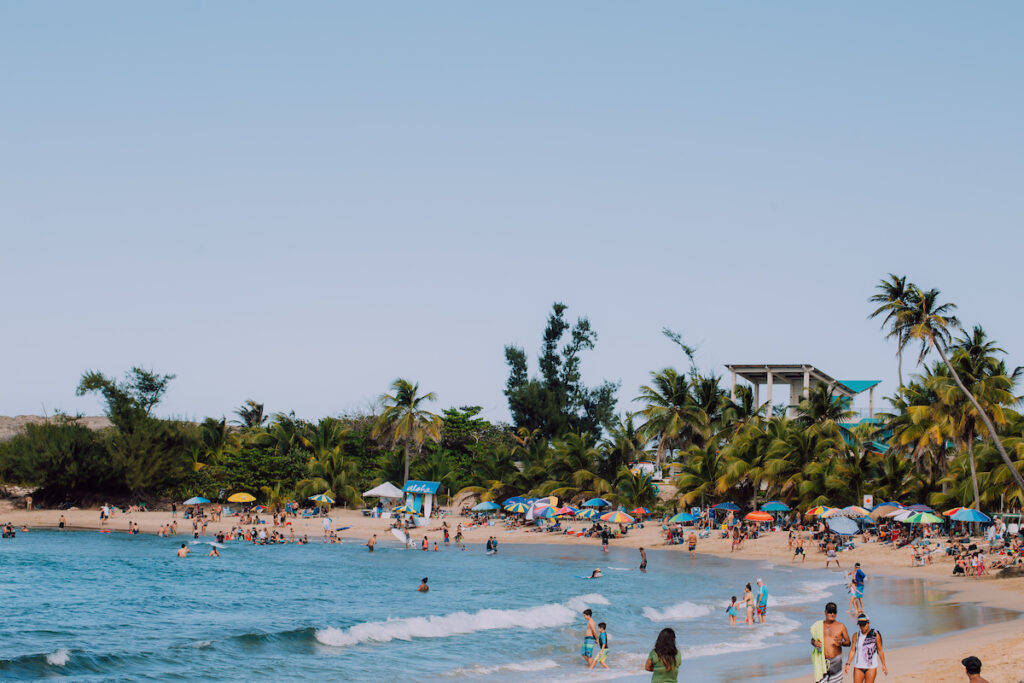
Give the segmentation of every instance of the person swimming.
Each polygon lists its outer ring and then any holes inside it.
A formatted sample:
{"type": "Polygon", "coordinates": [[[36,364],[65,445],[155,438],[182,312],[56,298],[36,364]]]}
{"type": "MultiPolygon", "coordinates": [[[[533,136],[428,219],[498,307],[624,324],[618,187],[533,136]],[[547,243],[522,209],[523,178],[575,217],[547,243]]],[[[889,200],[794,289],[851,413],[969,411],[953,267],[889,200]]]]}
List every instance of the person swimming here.
{"type": "Polygon", "coordinates": [[[418,592],[429,592],[428,577],[424,577],[421,582],[417,589],[418,592]]]}
{"type": "Polygon", "coordinates": [[[213,557],[219,557],[220,553],[215,545],[208,554],[208,556],[213,557]]]}
{"type": "Polygon", "coordinates": [[[188,547],[183,543],[177,552],[177,557],[183,558],[187,557],[190,551],[188,547]]]}
{"type": "Polygon", "coordinates": [[[602,576],[601,569],[599,568],[595,568],[589,578],[592,579],[601,578],[602,576]]]}

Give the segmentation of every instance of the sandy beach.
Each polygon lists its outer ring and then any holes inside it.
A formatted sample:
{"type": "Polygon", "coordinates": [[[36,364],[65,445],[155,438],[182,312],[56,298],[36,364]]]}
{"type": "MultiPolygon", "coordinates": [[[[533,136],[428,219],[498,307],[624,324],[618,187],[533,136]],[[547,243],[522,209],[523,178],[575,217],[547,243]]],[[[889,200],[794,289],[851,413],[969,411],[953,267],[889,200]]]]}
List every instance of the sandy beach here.
{"type": "MultiPolygon", "coordinates": [[[[984,675],[991,683],[1024,681],[1024,660],[1019,651],[1024,642],[1024,620],[972,628],[969,632],[942,637],[920,646],[886,651],[891,681],[959,682],[966,680],[960,660],[970,654],[982,658],[984,675]]],[[[985,577],[978,579],[952,578],[952,562],[936,553],[934,565],[912,568],[909,548],[897,550],[875,544],[860,545],[841,554],[842,570],[852,569],[853,562],[861,562],[868,575],[912,577],[929,580],[936,589],[950,592],[949,601],[970,602],[1024,611],[1024,578],[1004,579],[985,577]]],[[[825,558],[810,548],[806,562],[792,564],[785,534],[776,533],[746,543],[743,549],[732,554],[729,540],[712,538],[699,541],[698,552],[739,559],[768,560],[789,566],[822,569],[825,558]]],[[[16,510],[7,505],[0,509],[0,521],[34,529],[55,528],[62,513],[68,530],[99,530],[99,510],[16,510]]],[[[522,543],[588,545],[599,548],[600,540],[550,533],[534,533],[520,529],[509,532],[499,522],[492,526],[476,526],[464,529],[464,542],[483,544],[488,536],[496,535],[501,543],[522,543]]],[[[345,542],[363,542],[374,533],[382,540],[392,540],[388,520],[367,518],[357,511],[334,509],[331,514],[335,527],[351,526],[340,534],[345,542]]],[[[140,524],[142,533],[151,533],[174,520],[170,512],[116,513],[103,528],[124,533],[130,521],[140,524]]],[[[685,546],[665,544],[659,523],[651,523],[611,542],[618,547],[641,547],[685,552],[685,546]]],[[[324,533],[319,518],[293,519],[295,533],[319,538],[324,533]]],[[[421,533],[412,535],[417,541],[425,534],[430,542],[443,540],[437,519],[421,533]]],[[[208,526],[207,533],[226,530],[239,523],[235,517],[208,526]]],[[[191,533],[191,525],[178,511],[179,534],[187,538],[191,533]]],[[[469,524],[469,519],[451,515],[448,520],[453,537],[457,523],[469,524]]],[[[807,675],[792,679],[793,683],[811,680],[809,665],[807,675]]],[[[839,616],[853,630],[848,614],[839,616]]],[[[573,528],[582,529],[581,523],[570,523],[573,528]]]]}

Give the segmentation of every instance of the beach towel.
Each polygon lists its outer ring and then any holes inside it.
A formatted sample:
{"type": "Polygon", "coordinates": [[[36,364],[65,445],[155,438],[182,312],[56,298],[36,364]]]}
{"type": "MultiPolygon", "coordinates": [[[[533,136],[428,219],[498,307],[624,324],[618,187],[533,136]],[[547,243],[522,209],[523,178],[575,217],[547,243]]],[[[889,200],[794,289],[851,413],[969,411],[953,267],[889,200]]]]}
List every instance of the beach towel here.
{"type": "MultiPolygon", "coordinates": [[[[823,647],[812,649],[811,658],[814,671],[814,676],[813,680],[817,682],[823,680],[827,671],[827,661],[824,655],[823,647]]],[[[811,637],[823,644],[823,619],[813,623],[810,629],[811,637]]]]}

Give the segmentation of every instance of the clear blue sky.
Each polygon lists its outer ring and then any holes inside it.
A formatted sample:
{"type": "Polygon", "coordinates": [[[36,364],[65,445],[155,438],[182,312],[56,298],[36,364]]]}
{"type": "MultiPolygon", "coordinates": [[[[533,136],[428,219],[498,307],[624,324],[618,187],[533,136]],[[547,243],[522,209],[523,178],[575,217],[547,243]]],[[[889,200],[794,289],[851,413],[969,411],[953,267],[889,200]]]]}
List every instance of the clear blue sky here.
{"type": "Polygon", "coordinates": [[[79,376],[87,367],[118,375],[135,363],[178,375],[160,413],[191,417],[228,414],[247,397],[307,418],[359,409],[401,375],[438,394],[440,407],[478,403],[494,419],[505,419],[503,344],[524,344],[534,358],[547,310],[556,299],[589,316],[601,339],[583,363],[587,381],[621,380],[620,405],[627,408],[651,370],[685,360],[658,331],[668,325],[699,346],[700,366],[721,371],[728,362],[809,362],[842,379],[883,378],[885,394],[895,388],[895,350],[867,317],[873,286],[890,270],[944,292],[967,322],[980,321],[1010,353],[1010,363],[1024,363],[1020,281],[1024,172],[1023,6],[1019,3],[629,3],[588,1],[554,3],[6,2],[0,10],[0,278],[4,292],[0,414],[101,410],[97,399],[72,396],[79,376]]]}

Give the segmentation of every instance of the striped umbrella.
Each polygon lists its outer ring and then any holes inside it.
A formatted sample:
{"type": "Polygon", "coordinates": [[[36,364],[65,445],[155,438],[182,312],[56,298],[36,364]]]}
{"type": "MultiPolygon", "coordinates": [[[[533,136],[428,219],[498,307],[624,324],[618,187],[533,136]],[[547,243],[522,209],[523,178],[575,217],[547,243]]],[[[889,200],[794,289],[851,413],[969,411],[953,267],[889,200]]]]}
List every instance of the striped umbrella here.
{"type": "Polygon", "coordinates": [[[635,521],[633,517],[621,511],[613,511],[601,515],[600,520],[611,523],[631,523],[635,521]]]}
{"type": "Polygon", "coordinates": [[[307,499],[315,502],[332,504],[335,502],[333,498],[330,497],[325,494],[321,493],[310,497],[307,499]]]}
{"type": "Polygon", "coordinates": [[[934,514],[927,512],[918,512],[902,520],[904,523],[913,524],[934,524],[943,522],[942,518],[934,514]]]}
{"type": "Polygon", "coordinates": [[[558,516],[556,509],[550,506],[547,506],[542,509],[534,512],[534,518],[554,518],[558,516]]]}
{"type": "Polygon", "coordinates": [[[600,515],[599,511],[593,508],[590,508],[578,513],[577,517],[584,519],[590,519],[596,517],[600,515]]]}
{"type": "Polygon", "coordinates": [[[977,510],[970,508],[962,508],[951,516],[950,519],[957,521],[970,522],[992,522],[991,518],[987,515],[977,510]]]}
{"type": "Polygon", "coordinates": [[[398,514],[416,514],[416,510],[404,505],[394,508],[393,513],[398,514]]]}
{"type": "Polygon", "coordinates": [[[854,518],[860,518],[869,515],[870,511],[860,506],[855,505],[851,505],[843,508],[843,512],[847,514],[847,516],[854,518]]]}
{"type": "Polygon", "coordinates": [[[529,510],[529,506],[522,502],[514,502],[506,505],[504,509],[509,512],[515,514],[525,514],[529,510]]]}
{"type": "Polygon", "coordinates": [[[828,506],[817,506],[807,511],[807,516],[817,516],[821,515],[826,512],[833,509],[828,506]]]}
{"type": "Polygon", "coordinates": [[[966,509],[970,509],[963,507],[955,507],[942,513],[944,517],[945,516],[951,516],[956,513],[960,511],[966,509]]]}

